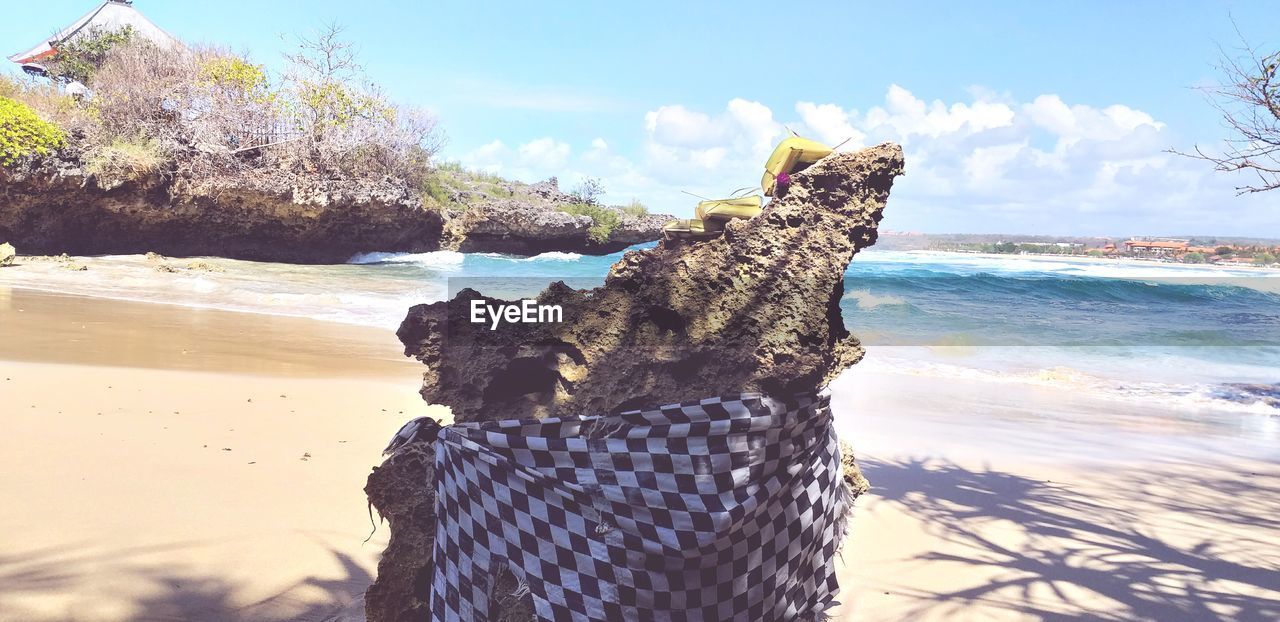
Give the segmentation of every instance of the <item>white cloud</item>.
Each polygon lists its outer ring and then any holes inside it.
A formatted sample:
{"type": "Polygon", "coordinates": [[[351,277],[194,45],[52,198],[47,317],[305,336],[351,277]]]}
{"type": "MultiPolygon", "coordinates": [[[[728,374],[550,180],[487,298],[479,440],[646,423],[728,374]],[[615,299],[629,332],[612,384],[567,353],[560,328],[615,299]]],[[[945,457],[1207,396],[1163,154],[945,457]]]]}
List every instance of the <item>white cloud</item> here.
{"type": "MultiPolygon", "coordinates": [[[[973,88],[967,101],[925,101],[899,85],[890,85],[883,100],[862,111],[835,103],[797,101],[787,127],[831,145],[850,138],[847,150],[888,140],[905,145],[908,173],[896,183],[886,221],[890,227],[943,231],[1034,232],[1095,234],[1219,232],[1225,222],[1238,229],[1264,220],[1256,199],[1235,198],[1230,180],[1214,174],[1200,163],[1164,152],[1178,140],[1149,113],[1119,103],[1102,107],[1068,103],[1058,95],[1046,94],[1021,102],[985,89],[973,88]]],[[[463,159],[470,165],[529,178],[559,175],[563,181],[589,176],[602,178],[614,202],[639,198],[657,209],[688,216],[695,201],[679,191],[718,196],[758,182],[765,158],[786,130],[771,108],[759,102],[733,98],[720,111],[700,111],[676,103],[651,110],[642,118],[639,148],[627,156],[602,138],[595,138],[576,158],[570,145],[547,136],[512,149],[498,141],[477,148],[463,159]]]]}
{"type": "Polygon", "coordinates": [[[840,151],[855,150],[864,146],[866,135],[852,126],[851,118],[856,112],[847,112],[835,104],[816,104],[804,101],[796,103],[796,110],[805,126],[812,130],[813,138],[833,146],[845,143],[840,147],[840,151]]]}
{"type": "Polygon", "coordinates": [[[467,167],[507,176],[524,181],[534,181],[556,174],[568,164],[572,150],[569,144],[547,137],[543,137],[522,144],[513,149],[497,139],[463,155],[460,160],[467,167]]]}
{"type": "Polygon", "coordinates": [[[525,166],[541,168],[557,169],[564,166],[571,151],[570,146],[566,143],[556,141],[550,138],[540,138],[519,146],[517,151],[519,155],[519,162],[525,166]]]}

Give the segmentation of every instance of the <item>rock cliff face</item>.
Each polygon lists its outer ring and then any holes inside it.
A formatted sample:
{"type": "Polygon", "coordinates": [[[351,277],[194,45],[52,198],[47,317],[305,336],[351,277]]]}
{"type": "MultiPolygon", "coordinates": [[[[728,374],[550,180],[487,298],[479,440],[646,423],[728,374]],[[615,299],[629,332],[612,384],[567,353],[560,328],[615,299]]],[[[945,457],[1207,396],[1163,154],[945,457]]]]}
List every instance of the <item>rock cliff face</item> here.
{"type": "Polygon", "coordinates": [[[18,169],[0,169],[0,238],[13,240],[31,254],[131,254],[152,251],[171,256],[218,256],[257,260],[324,263],[345,261],[358,252],[377,250],[427,251],[436,248],[444,222],[439,214],[421,209],[420,202],[406,186],[392,181],[364,182],[308,178],[282,173],[198,181],[157,175],[142,180],[107,184],[85,174],[75,159],[47,159],[18,169]]]}
{"type": "Polygon", "coordinates": [[[493,416],[513,417],[590,414],[751,390],[782,394],[823,385],[864,354],[857,340],[845,330],[839,309],[845,270],[857,251],[875,242],[877,225],[894,178],[902,171],[903,159],[897,146],[883,145],[857,153],[832,155],[796,176],[788,192],[771,203],[757,219],[729,222],[722,237],[702,242],[665,241],[653,249],[628,253],[612,268],[604,286],[586,293],[556,283],[538,295],[537,303],[562,307],[563,323],[507,323],[497,330],[470,321],[474,300],[493,307],[510,304],[466,289],[451,301],[413,307],[398,333],[409,354],[427,364],[422,394],[428,402],[450,405],[459,422],[493,416]]]}
{"type": "MultiPolygon", "coordinates": [[[[701,242],[664,241],[655,248],[626,254],[611,270],[604,286],[586,293],[555,283],[538,295],[538,302],[562,306],[562,323],[510,324],[495,331],[469,322],[472,301],[502,304],[467,289],[450,301],[413,307],[398,332],[407,353],[426,365],[422,395],[428,402],[449,405],[458,421],[556,415],[593,414],[751,390],[782,394],[823,386],[864,354],[859,342],[844,327],[839,308],[845,271],[856,252],[876,242],[876,230],[895,177],[903,172],[903,155],[898,145],[884,144],[855,153],[834,154],[792,177],[792,184],[753,221],[731,221],[720,238],[701,242]]],[[[434,519],[407,508],[431,508],[430,468],[411,453],[393,456],[370,476],[367,489],[371,502],[389,519],[393,537],[366,602],[370,622],[407,619],[405,612],[429,599],[429,586],[420,582],[429,568],[434,519]]],[[[855,495],[867,487],[849,455],[845,480],[855,495]]],[[[514,609],[504,609],[510,620],[523,619],[514,609]]]]}
{"type": "Polygon", "coordinates": [[[229,177],[197,180],[158,174],[136,181],[106,182],[85,173],[74,153],[0,169],[0,240],[10,240],[32,254],[134,254],[152,251],[171,256],[218,256],[252,260],[315,263],[341,263],[360,251],[419,252],[443,249],[534,254],[551,250],[602,254],[661,237],[661,226],[669,217],[625,218],[604,245],[590,240],[591,218],[559,212],[556,202],[534,198],[496,199],[476,192],[460,211],[424,208],[422,198],[402,181],[389,178],[375,181],[300,175],[279,171],[246,173],[229,177]]]}

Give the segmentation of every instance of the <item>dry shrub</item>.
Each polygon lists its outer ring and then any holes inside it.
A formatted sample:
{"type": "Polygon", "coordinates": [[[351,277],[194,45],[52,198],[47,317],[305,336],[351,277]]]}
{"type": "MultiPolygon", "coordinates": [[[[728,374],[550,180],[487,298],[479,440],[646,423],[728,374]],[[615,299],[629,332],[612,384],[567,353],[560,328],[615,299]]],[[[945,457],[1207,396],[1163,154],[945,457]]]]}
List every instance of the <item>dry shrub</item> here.
{"type": "Polygon", "coordinates": [[[94,77],[92,107],[97,113],[99,134],[93,137],[98,144],[108,144],[116,139],[141,136],[162,141],[182,142],[185,93],[196,80],[198,68],[195,55],[191,52],[163,49],[145,41],[134,41],[114,48],[94,77]]]}
{"type": "Polygon", "coordinates": [[[54,84],[0,82],[0,92],[15,91],[15,97],[70,133],[89,158],[90,169],[108,179],[134,179],[167,167],[163,159],[180,153],[181,172],[201,176],[284,169],[305,173],[333,174],[361,178],[396,177],[417,188],[431,169],[431,160],[443,142],[434,117],[425,111],[397,106],[377,87],[368,81],[347,44],[338,39],[339,29],[333,28],[301,41],[298,54],[288,57],[288,70],[275,80],[261,67],[225,50],[209,47],[173,50],[137,38],[113,44],[91,76],[91,97],[81,100],[62,94],[54,84]]]}

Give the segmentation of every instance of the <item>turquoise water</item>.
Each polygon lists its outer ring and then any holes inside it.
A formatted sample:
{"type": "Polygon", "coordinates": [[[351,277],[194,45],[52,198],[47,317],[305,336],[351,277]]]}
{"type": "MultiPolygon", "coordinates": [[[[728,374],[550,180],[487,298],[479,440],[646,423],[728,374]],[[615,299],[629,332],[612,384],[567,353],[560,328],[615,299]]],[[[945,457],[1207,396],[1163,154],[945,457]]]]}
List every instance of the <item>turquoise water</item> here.
{"type": "MultiPolygon", "coordinates": [[[[1063,258],[1004,257],[926,252],[872,251],[860,254],[847,271],[842,308],[846,326],[868,346],[867,367],[889,371],[1062,386],[1138,400],[1160,399],[1192,408],[1209,407],[1280,413],[1280,280],[1275,273],[1245,268],[1232,269],[1063,258]]],[[[422,255],[373,254],[354,258],[354,262],[403,275],[451,279],[473,287],[486,278],[527,279],[530,294],[553,280],[564,279],[579,287],[599,281],[621,254],[603,257],[551,254],[525,259],[498,255],[430,253],[422,255]]]]}
{"type": "MultiPolygon", "coordinates": [[[[847,327],[868,346],[867,368],[899,373],[1060,386],[1125,399],[1156,401],[1187,408],[1235,409],[1258,413],[1280,412],[1280,273],[1246,268],[1234,269],[1082,259],[869,250],[859,255],[847,271],[842,309],[847,327]]],[[[36,264],[0,275],[3,284],[107,297],[300,316],[395,329],[410,305],[446,299],[452,282],[472,285],[485,278],[524,279],[531,294],[553,280],[567,280],[578,287],[600,282],[621,254],[599,257],[553,252],[531,258],[437,252],[421,254],[366,253],[338,266],[304,266],[212,259],[221,271],[164,273],[138,255],[87,259],[90,271],[70,272],[36,264]]]]}

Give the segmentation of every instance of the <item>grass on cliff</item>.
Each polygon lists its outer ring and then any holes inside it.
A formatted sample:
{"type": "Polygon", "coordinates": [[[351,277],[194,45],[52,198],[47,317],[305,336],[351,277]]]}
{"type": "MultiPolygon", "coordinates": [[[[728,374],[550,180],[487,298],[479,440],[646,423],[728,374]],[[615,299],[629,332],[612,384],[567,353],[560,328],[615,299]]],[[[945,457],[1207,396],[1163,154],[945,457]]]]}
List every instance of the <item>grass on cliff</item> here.
{"type": "Polygon", "coordinates": [[[584,203],[577,203],[561,206],[560,210],[566,213],[577,216],[589,216],[593,223],[588,230],[588,239],[597,244],[603,244],[609,241],[613,232],[620,223],[622,215],[617,211],[603,206],[584,203]]]}
{"type": "Polygon", "coordinates": [[[66,141],[66,135],[59,127],[43,119],[27,105],[7,97],[0,97],[0,165],[11,166],[23,157],[30,155],[44,156],[63,146],[66,141]]]}
{"type": "Polygon", "coordinates": [[[628,205],[622,207],[621,210],[623,214],[634,217],[643,217],[649,215],[649,211],[646,205],[637,200],[633,199],[628,205]]]}
{"type": "Polygon", "coordinates": [[[459,201],[457,197],[464,192],[478,192],[491,197],[514,198],[517,193],[510,182],[496,175],[486,172],[467,169],[457,162],[444,162],[434,167],[430,173],[424,176],[420,189],[423,195],[438,205],[455,209],[465,209],[468,204],[464,201],[459,201]]]}
{"type": "Polygon", "coordinates": [[[136,137],[131,139],[118,138],[105,145],[96,148],[86,157],[85,170],[90,174],[109,184],[137,180],[160,172],[169,160],[158,140],[136,137]]]}

